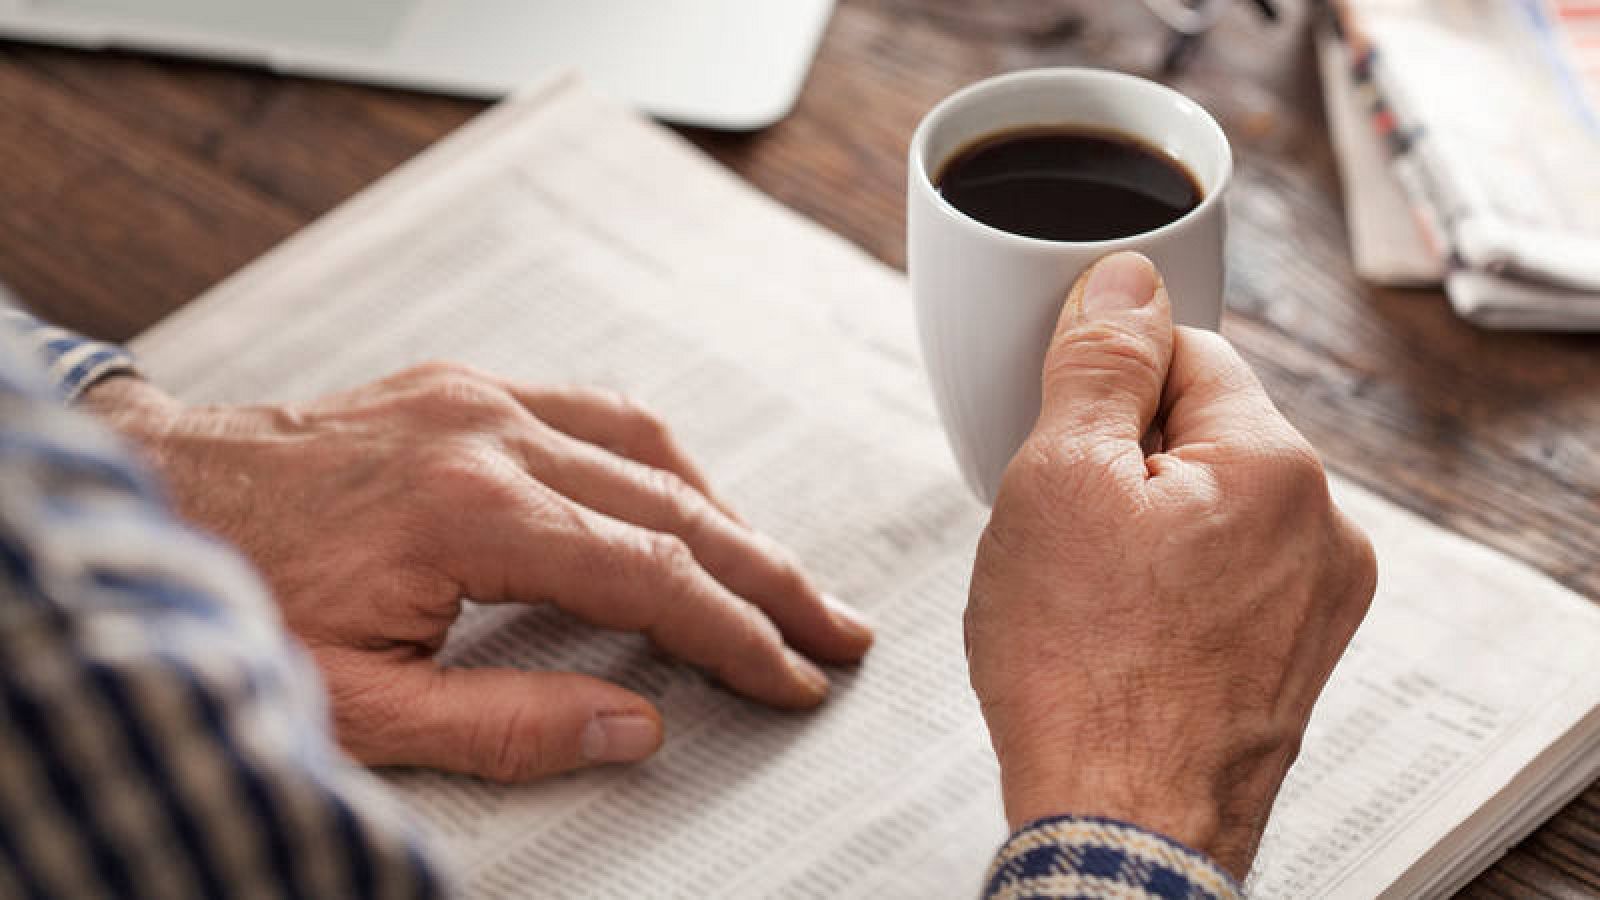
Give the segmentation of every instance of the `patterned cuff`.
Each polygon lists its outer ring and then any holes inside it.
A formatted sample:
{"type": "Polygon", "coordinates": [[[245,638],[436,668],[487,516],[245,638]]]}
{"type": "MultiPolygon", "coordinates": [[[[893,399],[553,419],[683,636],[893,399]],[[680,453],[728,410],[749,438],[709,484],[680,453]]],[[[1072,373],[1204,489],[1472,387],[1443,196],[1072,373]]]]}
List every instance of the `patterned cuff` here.
{"type": "Polygon", "coordinates": [[[138,374],[133,358],[123,347],[89,339],[59,327],[42,323],[25,312],[2,305],[8,300],[0,288],[0,327],[9,328],[35,355],[64,400],[72,403],[89,387],[103,379],[118,374],[138,374]]]}
{"type": "Polygon", "coordinates": [[[1092,817],[1061,816],[1038,820],[1018,830],[1001,850],[987,878],[984,897],[991,900],[1087,900],[1116,897],[1131,900],[1239,900],[1243,895],[1238,883],[1207,857],[1159,835],[1119,821],[1092,817]]]}

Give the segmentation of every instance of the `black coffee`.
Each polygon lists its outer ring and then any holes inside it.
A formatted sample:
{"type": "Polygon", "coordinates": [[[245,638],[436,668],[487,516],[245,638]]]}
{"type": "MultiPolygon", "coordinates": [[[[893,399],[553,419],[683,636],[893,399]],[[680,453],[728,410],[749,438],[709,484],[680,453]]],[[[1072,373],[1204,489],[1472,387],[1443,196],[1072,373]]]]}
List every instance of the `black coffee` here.
{"type": "Polygon", "coordinates": [[[1198,181],[1178,160],[1134,138],[1116,132],[1060,127],[1034,127],[998,133],[976,141],[952,157],[935,179],[936,188],[951,204],[969,216],[998,229],[1028,237],[1059,241],[1102,241],[1140,234],[1175,221],[1199,205],[1204,195],[1198,181]]]}

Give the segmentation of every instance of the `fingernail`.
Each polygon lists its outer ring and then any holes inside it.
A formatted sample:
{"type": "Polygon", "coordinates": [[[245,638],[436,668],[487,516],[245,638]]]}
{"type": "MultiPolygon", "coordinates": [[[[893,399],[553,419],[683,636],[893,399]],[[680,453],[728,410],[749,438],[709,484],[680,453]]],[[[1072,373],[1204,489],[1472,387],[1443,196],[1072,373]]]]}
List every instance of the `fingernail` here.
{"type": "Polygon", "coordinates": [[[585,761],[591,763],[615,763],[639,761],[649,757],[661,744],[661,732],[659,723],[650,717],[634,714],[602,714],[596,716],[586,727],[581,738],[581,752],[585,761]]]}
{"type": "Polygon", "coordinates": [[[856,638],[866,640],[872,637],[874,628],[869,619],[858,610],[831,594],[823,593],[823,600],[836,627],[856,638]]]}
{"type": "Polygon", "coordinates": [[[827,694],[829,689],[829,682],[826,675],[814,664],[790,648],[784,648],[790,668],[798,680],[804,684],[810,694],[819,700],[827,694]]]}
{"type": "Polygon", "coordinates": [[[1093,266],[1084,289],[1083,310],[1088,315],[1102,315],[1136,309],[1152,301],[1159,286],[1159,277],[1152,263],[1142,255],[1131,252],[1119,252],[1101,260],[1093,266]]]}

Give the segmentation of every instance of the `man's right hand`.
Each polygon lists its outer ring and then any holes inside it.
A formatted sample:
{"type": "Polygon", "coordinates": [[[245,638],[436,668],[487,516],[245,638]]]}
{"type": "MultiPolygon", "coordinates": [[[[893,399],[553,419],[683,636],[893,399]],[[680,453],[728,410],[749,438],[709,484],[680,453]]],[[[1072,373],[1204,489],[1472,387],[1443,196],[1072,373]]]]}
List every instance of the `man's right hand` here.
{"type": "Polygon", "coordinates": [[[1007,815],[1014,828],[1050,814],[1102,815],[1155,830],[1205,852],[1240,878],[1247,872],[1281,781],[1297,753],[1313,704],[1368,607],[1377,581],[1373,550],[1364,535],[1334,507],[1322,467],[1310,446],[1276,410],[1243,360],[1216,334],[1172,326],[1166,289],[1151,263],[1134,253],[1103,259],[1075,286],[1050,347],[1043,377],[1043,409],[1036,428],[1009,468],[980,547],[966,619],[971,674],[1001,766],[1007,815]]]}

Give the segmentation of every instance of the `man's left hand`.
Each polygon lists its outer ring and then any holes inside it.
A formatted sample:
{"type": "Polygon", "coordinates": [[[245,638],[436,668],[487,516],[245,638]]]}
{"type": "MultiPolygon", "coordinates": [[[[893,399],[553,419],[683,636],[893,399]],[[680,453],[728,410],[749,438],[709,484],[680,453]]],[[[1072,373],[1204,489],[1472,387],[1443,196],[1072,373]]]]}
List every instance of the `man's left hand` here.
{"type": "Polygon", "coordinates": [[[813,662],[857,661],[871,644],[872,633],[852,612],[825,599],[785,550],[752,530],[712,495],[705,479],[658,419],[611,392],[521,386],[454,364],[433,364],[309,404],[262,407],[184,406],[138,378],[115,378],[92,388],[83,401],[135,442],[166,481],[183,516],[240,546],[269,581],[288,626],[309,647],[328,685],[339,740],[364,763],[423,765],[518,781],[593,764],[637,760],[653,753],[663,739],[659,713],[645,698],[606,681],[577,674],[441,667],[435,658],[467,595],[481,602],[552,602],[597,626],[646,632],[660,646],[750,697],[784,708],[811,708],[826,697],[827,678],[813,662]]]}

